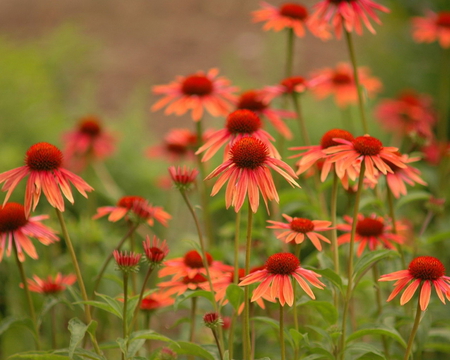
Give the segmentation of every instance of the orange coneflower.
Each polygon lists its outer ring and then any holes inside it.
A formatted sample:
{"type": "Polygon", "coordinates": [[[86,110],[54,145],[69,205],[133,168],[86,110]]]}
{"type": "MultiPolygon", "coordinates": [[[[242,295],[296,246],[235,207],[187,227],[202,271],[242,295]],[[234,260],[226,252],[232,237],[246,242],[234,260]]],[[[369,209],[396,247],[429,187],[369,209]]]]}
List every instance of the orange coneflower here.
{"type": "Polygon", "coordinates": [[[433,42],[437,40],[442,48],[450,48],[450,11],[442,11],[438,13],[428,11],[425,17],[415,17],[412,19],[413,27],[413,36],[414,40],[420,43],[422,42],[429,43],[433,42]]]}
{"type": "MultiPolygon", "coordinates": [[[[45,279],[40,279],[37,275],[33,275],[33,279],[27,279],[28,286],[29,290],[33,292],[42,293],[46,295],[54,295],[59,293],[65,290],[67,286],[70,286],[74,284],[76,280],[76,275],[72,274],[65,276],[58,272],[54,278],[50,275],[45,279]]],[[[23,283],[19,285],[23,288],[23,283]]]]}

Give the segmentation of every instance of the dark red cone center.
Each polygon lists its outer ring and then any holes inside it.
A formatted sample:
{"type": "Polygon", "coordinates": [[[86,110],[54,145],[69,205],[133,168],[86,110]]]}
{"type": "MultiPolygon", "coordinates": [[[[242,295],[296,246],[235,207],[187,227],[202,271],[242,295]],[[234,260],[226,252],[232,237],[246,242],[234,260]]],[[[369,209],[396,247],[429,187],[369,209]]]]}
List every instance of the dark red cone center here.
{"type": "Polygon", "coordinates": [[[251,134],[261,128],[262,124],[260,119],[253,111],[246,109],[239,109],[229,114],[226,121],[226,126],[228,130],[233,134],[251,134]]]}
{"type": "Polygon", "coordinates": [[[360,136],[356,138],[352,142],[355,150],[362,155],[367,156],[374,156],[379,154],[383,147],[382,142],[379,140],[373,137],[369,136],[360,136]]]}
{"type": "Polygon", "coordinates": [[[289,275],[295,272],[296,269],[300,266],[300,262],[298,258],[294,255],[290,253],[278,253],[269,257],[265,265],[268,272],[272,274],[289,275]]]}
{"type": "Polygon", "coordinates": [[[25,163],[31,170],[36,171],[49,171],[58,169],[62,164],[63,159],[63,155],[61,151],[55,146],[51,144],[45,142],[41,142],[31,146],[26,152],[25,163]]]}
{"type": "MultiPolygon", "coordinates": [[[[203,268],[203,261],[201,256],[197,251],[193,250],[192,250],[188,252],[187,252],[184,257],[184,264],[189,267],[192,268],[203,268]]],[[[213,260],[212,256],[208,253],[206,253],[207,262],[209,266],[212,264],[213,260]]]]}
{"type": "Polygon", "coordinates": [[[192,277],[185,276],[182,280],[182,281],[184,284],[188,284],[190,283],[195,284],[202,283],[207,281],[207,278],[204,276],[200,274],[197,274],[192,277]]]}
{"type": "Polygon", "coordinates": [[[293,231],[301,233],[306,233],[314,230],[314,225],[312,221],[308,219],[304,218],[293,218],[293,219],[290,224],[290,227],[293,231]]]}
{"type": "Polygon", "coordinates": [[[87,135],[91,137],[97,137],[101,132],[101,127],[99,121],[94,118],[91,118],[87,119],[83,119],[79,125],[79,131],[82,133],[87,135]]]}
{"type": "Polygon", "coordinates": [[[436,280],[445,275],[445,268],[443,264],[436,258],[429,256],[421,256],[413,259],[409,265],[409,271],[412,276],[417,279],[424,280],[436,280]]]}
{"type": "Polygon", "coordinates": [[[321,142],[321,147],[324,149],[328,148],[332,146],[343,145],[333,140],[333,138],[338,138],[350,141],[353,141],[354,137],[351,133],[345,130],[339,129],[332,129],[324,134],[322,137],[321,142]]]}
{"type": "Polygon", "coordinates": [[[212,81],[205,76],[201,75],[192,75],[187,77],[186,77],[182,84],[182,92],[186,95],[193,96],[191,95],[204,96],[211,94],[213,90],[213,85],[212,81]]]}
{"type": "Polygon", "coordinates": [[[304,6],[294,3],[284,3],[280,8],[280,15],[294,19],[298,20],[302,20],[306,19],[308,15],[308,11],[307,10],[304,6]]]}
{"type": "Polygon", "coordinates": [[[305,79],[303,77],[299,76],[293,76],[295,77],[290,77],[285,79],[281,81],[281,85],[286,89],[284,90],[288,93],[291,93],[295,91],[295,87],[298,85],[302,85],[305,83],[305,79]]]}
{"type": "Polygon", "coordinates": [[[366,218],[363,219],[357,222],[356,229],[357,234],[361,236],[368,237],[372,236],[376,237],[381,235],[383,232],[384,228],[384,224],[383,222],[376,219],[366,217],[366,218]]]}
{"type": "Polygon", "coordinates": [[[334,74],[332,78],[332,82],[337,85],[342,85],[351,84],[352,82],[352,77],[349,75],[345,73],[340,73],[338,72],[334,74]]]}
{"type": "Polygon", "coordinates": [[[450,11],[443,11],[439,13],[436,22],[437,26],[448,28],[450,28],[450,11]]]}
{"type": "Polygon", "coordinates": [[[124,196],[118,201],[117,206],[126,208],[127,209],[133,209],[138,205],[136,204],[141,204],[146,203],[146,201],[143,197],[137,196],[124,196]]]}
{"type": "Polygon", "coordinates": [[[230,151],[231,159],[239,168],[254,169],[263,165],[266,160],[268,156],[268,148],[263,142],[258,139],[250,137],[244,137],[233,145],[230,151]]]}
{"type": "Polygon", "coordinates": [[[246,92],[241,95],[238,101],[237,108],[240,109],[247,109],[258,113],[262,111],[266,108],[267,108],[267,104],[263,101],[259,93],[255,91],[251,90],[246,92]]]}
{"type": "Polygon", "coordinates": [[[25,216],[24,207],[20,204],[11,202],[4,205],[0,207],[0,233],[2,233],[14,231],[26,225],[28,221],[25,216]]]}

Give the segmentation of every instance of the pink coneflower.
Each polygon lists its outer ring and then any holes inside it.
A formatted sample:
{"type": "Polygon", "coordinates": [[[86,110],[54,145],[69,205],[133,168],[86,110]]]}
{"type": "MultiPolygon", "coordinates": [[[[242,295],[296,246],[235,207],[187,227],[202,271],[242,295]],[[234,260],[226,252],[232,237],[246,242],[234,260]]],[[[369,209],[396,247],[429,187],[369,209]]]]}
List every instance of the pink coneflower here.
{"type": "Polygon", "coordinates": [[[270,156],[266,145],[261,141],[252,137],[244,137],[235,143],[230,150],[230,158],[214,170],[211,174],[207,176],[206,180],[214,177],[220,175],[212,190],[211,196],[215,196],[228,179],[228,182],[225,198],[226,200],[226,209],[233,205],[237,213],[243,205],[247,193],[252,212],[256,213],[259,205],[259,193],[260,191],[267,208],[267,200],[273,200],[280,201],[270,172],[270,168],[274,170],[284,177],[292,187],[300,187],[293,178],[298,178],[292,169],[287,164],[280,160],[270,156]]]}
{"type": "Polygon", "coordinates": [[[164,289],[165,294],[170,295],[176,294],[178,296],[184,293],[188,290],[195,290],[204,289],[208,282],[207,278],[203,275],[199,273],[192,276],[186,276],[176,279],[171,279],[170,281],[162,282],[158,283],[158,287],[164,289]]]}
{"type": "Polygon", "coordinates": [[[229,154],[229,149],[233,146],[235,142],[246,136],[251,136],[260,140],[267,145],[270,156],[277,158],[281,158],[278,152],[271,142],[276,140],[268,133],[262,129],[262,123],[258,115],[253,111],[246,109],[241,109],[233,112],[228,115],[226,121],[225,128],[217,131],[208,136],[207,140],[203,146],[199,148],[196,154],[199,154],[205,151],[202,161],[207,161],[226,143],[225,154],[229,154]]]}
{"type": "Polygon", "coordinates": [[[169,252],[169,249],[167,245],[166,240],[161,241],[154,235],[152,242],[147,234],[145,242],[143,241],[144,252],[147,260],[151,267],[160,266],[163,261],[169,252]]]}
{"type": "Polygon", "coordinates": [[[42,215],[28,218],[26,218],[24,208],[21,204],[11,202],[0,207],[0,263],[3,258],[4,252],[6,247],[6,255],[10,256],[13,245],[17,248],[18,258],[22,263],[25,259],[25,253],[34,259],[38,258],[36,250],[29,237],[38,239],[42,244],[47,245],[59,240],[55,231],[40,223],[50,217],[46,215],[42,215]]]}
{"type": "MultiPolygon", "coordinates": [[[[346,63],[340,63],[334,68],[325,68],[312,73],[311,78],[315,85],[310,88],[312,92],[319,100],[327,97],[334,94],[334,100],[339,107],[344,108],[349,105],[356,104],[358,100],[357,86],[354,79],[352,67],[346,63]]],[[[358,75],[360,84],[364,89],[368,97],[371,97],[382,90],[382,83],[378,78],[370,76],[370,70],[366,67],[358,67],[358,75]]]]}
{"type": "Polygon", "coordinates": [[[400,305],[403,305],[409,301],[415,293],[417,289],[421,286],[420,295],[420,306],[422,311],[426,310],[430,300],[432,286],[434,286],[436,293],[441,301],[445,304],[444,294],[450,301],[450,277],[445,276],[445,267],[439,260],[434,257],[428,256],[421,256],[412,260],[407,270],[402,270],[388,274],[382,275],[378,281],[396,281],[395,288],[386,301],[390,301],[402,291],[406,286],[406,289],[400,299],[400,305]]]}
{"type": "Polygon", "coordinates": [[[41,142],[31,146],[26,153],[25,161],[26,165],[0,174],[0,184],[3,183],[2,191],[7,191],[4,204],[8,201],[9,197],[20,181],[29,175],[26,188],[25,197],[25,214],[27,218],[32,210],[34,211],[39,201],[42,190],[50,205],[63,212],[64,210],[64,201],[62,193],[73,205],[74,201],[70,185],[70,182],[84,197],[88,198],[86,192],[94,190],[80,177],[67,170],[62,167],[63,155],[61,151],[55,146],[45,142],[41,142]]]}
{"type": "Polygon", "coordinates": [[[292,139],[292,133],[282,119],[282,117],[287,118],[295,118],[296,116],[295,112],[278,109],[272,109],[270,106],[270,102],[265,99],[265,94],[264,90],[250,90],[241,94],[237,102],[237,109],[245,109],[253,111],[259,116],[263,116],[267,118],[278,132],[288,139],[292,139]]]}
{"type": "Polygon", "coordinates": [[[118,250],[114,250],[113,255],[115,259],[117,266],[118,270],[120,270],[125,273],[134,272],[138,272],[139,268],[139,263],[141,259],[142,255],[143,254],[139,254],[132,252],[127,253],[126,251],[119,252],[118,250]]]}
{"type": "Polygon", "coordinates": [[[292,280],[295,279],[302,289],[313,299],[316,299],[306,280],[312,285],[322,290],[325,285],[318,278],[322,276],[310,270],[307,270],[301,267],[299,259],[294,255],[290,253],[278,253],[269,257],[263,270],[257,271],[246,276],[239,284],[239,286],[244,286],[252,284],[256,282],[262,282],[254,291],[250,301],[255,301],[261,297],[269,301],[275,302],[277,298],[283,307],[286,303],[292,307],[294,300],[294,293],[292,284],[292,280]]]}
{"type": "Polygon", "coordinates": [[[179,76],[174,81],[167,85],[159,85],[153,87],[153,94],[164,96],[159,101],[152,106],[151,110],[156,111],[166,106],[165,114],[183,115],[190,110],[192,111],[191,116],[194,121],[198,121],[202,118],[205,109],[213,116],[224,116],[230,111],[231,105],[236,99],[232,92],[238,91],[237,87],[230,86],[230,81],[224,77],[218,77],[219,69],[211,69],[206,74],[201,71],[185,77],[179,76]]]}
{"type": "Polygon", "coordinates": [[[174,129],[171,129],[164,138],[162,144],[150,147],[147,149],[146,154],[149,158],[160,158],[162,157],[167,158],[168,161],[173,162],[179,161],[185,159],[194,159],[195,155],[194,154],[197,143],[197,135],[189,129],[181,128],[174,129]]]}
{"type": "Polygon", "coordinates": [[[450,48],[450,11],[442,11],[438,13],[428,11],[425,17],[415,17],[412,19],[413,27],[413,38],[416,42],[423,43],[421,42],[430,43],[437,40],[442,48],[450,48]]]}
{"type": "Polygon", "coordinates": [[[387,131],[391,131],[401,136],[407,135],[413,137],[417,136],[428,141],[433,140],[433,127],[436,122],[436,115],[431,106],[432,100],[429,95],[419,94],[412,90],[405,90],[395,99],[387,99],[380,101],[375,110],[375,116],[381,124],[387,131]]]}
{"type": "Polygon", "coordinates": [[[102,126],[98,117],[94,116],[87,116],[82,118],[78,124],[76,130],[67,133],[63,135],[63,139],[65,146],[63,151],[66,163],[79,171],[85,168],[85,167],[89,161],[101,160],[111,155],[114,151],[115,138],[110,133],[106,132],[102,126]]]}
{"type": "Polygon", "coordinates": [[[343,29],[349,32],[355,31],[359,36],[363,31],[362,23],[372,33],[376,33],[370,22],[369,17],[378,24],[382,24],[375,11],[376,10],[388,13],[389,9],[371,0],[323,0],[313,6],[315,11],[311,16],[311,22],[313,23],[325,21],[330,23],[334,28],[337,39],[341,38],[343,29]]]}
{"type": "Polygon", "coordinates": [[[312,34],[324,40],[328,40],[331,36],[327,24],[323,22],[321,23],[311,23],[308,21],[309,15],[306,7],[298,3],[292,2],[284,3],[278,8],[266,2],[261,2],[260,5],[262,9],[252,12],[253,22],[265,22],[262,30],[272,30],[277,32],[287,28],[292,29],[296,36],[301,37],[305,37],[305,28],[308,28],[312,34]]]}
{"type": "Polygon", "coordinates": [[[155,220],[161,223],[162,225],[167,226],[167,221],[172,217],[160,207],[150,205],[147,200],[139,196],[125,196],[118,200],[117,206],[111,206],[101,207],[97,209],[97,213],[93,216],[93,220],[108,215],[108,221],[115,222],[123,218],[140,222],[146,222],[148,225],[153,226],[155,220]]]}
{"type": "Polygon", "coordinates": [[[320,231],[327,231],[331,230],[330,225],[333,224],[329,221],[313,220],[303,218],[291,217],[285,214],[281,214],[289,223],[285,223],[276,221],[268,220],[271,225],[266,228],[286,230],[277,235],[277,238],[287,243],[292,242],[296,244],[300,244],[307,238],[309,238],[315,247],[320,251],[322,250],[322,245],[320,241],[321,240],[328,243],[331,241],[321,234],[317,233],[320,231]]]}
{"type": "Polygon", "coordinates": [[[381,141],[368,135],[357,137],[351,141],[340,139],[335,139],[335,141],[344,145],[333,146],[323,150],[327,154],[331,154],[330,161],[336,163],[336,173],[341,178],[344,176],[347,169],[360,163],[365,163],[365,176],[371,181],[376,182],[377,169],[385,175],[389,172],[394,173],[388,164],[392,164],[400,168],[406,168],[405,164],[397,154],[398,149],[393,147],[384,147],[381,141]]]}
{"type": "Polygon", "coordinates": [[[280,97],[284,95],[289,95],[295,93],[304,93],[310,86],[311,82],[303,77],[299,76],[293,76],[283,79],[279,84],[272,86],[267,86],[262,90],[264,94],[264,99],[267,101],[271,101],[275,98],[280,97]]]}
{"type": "Polygon", "coordinates": [[[164,292],[160,291],[156,291],[147,296],[143,298],[140,305],[140,309],[146,311],[152,311],[157,310],[161,308],[170,306],[174,303],[174,299],[164,292]]]}
{"type": "MultiPolygon", "coordinates": [[[[70,274],[64,277],[61,273],[57,273],[54,278],[50,275],[45,279],[40,279],[37,275],[33,275],[33,279],[27,279],[28,286],[29,290],[33,292],[42,293],[46,295],[55,295],[65,290],[67,286],[70,286],[74,284],[76,280],[76,276],[74,274],[70,274]]],[[[23,284],[19,285],[23,288],[23,284]]]]}
{"type": "Polygon", "coordinates": [[[421,150],[423,154],[424,160],[431,165],[435,166],[439,166],[445,157],[450,157],[450,142],[441,142],[436,140],[431,142],[431,143],[427,145],[422,147],[421,150]]]}
{"type": "MultiPolygon", "coordinates": [[[[357,256],[361,256],[367,244],[369,249],[373,251],[380,246],[389,249],[396,249],[393,243],[401,244],[405,242],[405,238],[401,235],[393,233],[392,225],[384,218],[373,214],[366,216],[359,214],[358,215],[356,227],[355,242],[360,242],[357,252],[357,256]]],[[[351,234],[350,234],[353,222],[352,218],[348,216],[343,216],[347,224],[341,224],[337,225],[337,229],[347,233],[338,237],[338,242],[339,245],[350,242],[351,234]]],[[[401,222],[397,221],[396,224],[396,229],[401,233],[405,228],[401,222]]]]}
{"type": "Polygon", "coordinates": [[[197,169],[190,169],[185,166],[181,167],[170,166],[168,169],[169,173],[174,185],[179,189],[184,191],[188,190],[195,184],[195,180],[199,172],[197,169]]]}

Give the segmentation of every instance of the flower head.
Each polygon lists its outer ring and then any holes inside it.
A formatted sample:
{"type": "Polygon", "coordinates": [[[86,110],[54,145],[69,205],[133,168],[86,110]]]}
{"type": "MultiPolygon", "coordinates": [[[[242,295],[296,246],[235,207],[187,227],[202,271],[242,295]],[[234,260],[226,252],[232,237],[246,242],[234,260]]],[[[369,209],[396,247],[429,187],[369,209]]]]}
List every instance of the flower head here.
{"type": "Polygon", "coordinates": [[[27,218],[32,210],[34,211],[39,201],[42,190],[50,205],[64,212],[64,200],[62,194],[73,204],[74,200],[70,186],[70,182],[84,197],[88,198],[86,192],[94,190],[83,179],[62,167],[63,155],[61,151],[55,146],[45,142],[41,142],[33,145],[27,150],[25,160],[26,165],[0,174],[0,183],[4,183],[2,190],[7,192],[4,202],[5,205],[13,191],[21,180],[29,176],[27,183],[25,195],[25,214],[27,218]]]}
{"type": "Polygon", "coordinates": [[[185,166],[181,167],[169,166],[169,172],[170,176],[175,186],[180,190],[185,191],[190,189],[195,183],[195,179],[199,172],[197,169],[190,169],[185,166]]]}
{"type": "Polygon", "coordinates": [[[207,313],[203,316],[203,320],[206,327],[213,329],[218,328],[216,327],[221,326],[223,325],[223,321],[219,314],[215,312],[210,312],[212,313],[207,313]]]}
{"type": "Polygon", "coordinates": [[[266,228],[286,230],[277,235],[277,239],[283,240],[285,243],[293,242],[300,245],[306,237],[310,239],[314,246],[320,251],[322,250],[322,245],[320,241],[321,240],[328,243],[331,241],[321,234],[317,233],[320,231],[327,231],[331,230],[330,226],[332,222],[317,220],[312,220],[304,218],[291,217],[285,214],[281,215],[289,222],[287,223],[269,220],[268,221],[271,225],[266,228]]]}
{"type": "Polygon", "coordinates": [[[127,253],[126,251],[122,252],[117,251],[119,250],[114,250],[113,254],[117,265],[118,270],[120,270],[124,273],[137,272],[139,271],[139,264],[142,255],[131,252],[127,253]]]}
{"type": "Polygon", "coordinates": [[[157,292],[153,292],[149,295],[145,296],[142,300],[140,305],[140,309],[144,311],[154,311],[163,307],[171,306],[174,302],[174,299],[164,292],[160,291],[155,291],[157,292]]]}
{"type": "MultiPolygon", "coordinates": [[[[70,274],[64,277],[61,273],[57,273],[54,278],[50,275],[45,279],[40,279],[37,275],[33,275],[33,279],[27,279],[28,286],[29,290],[33,292],[42,293],[46,295],[55,295],[65,290],[67,286],[70,286],[74,284],[76,280],[75,274],[70,274]]],[[[20,287],[24,287],[22,283],[20,287]]]]}
{"type": "Polygon", "coordinates": [[[444,294],[450,301],[450,277],[445,276],[445,268],[441,261],[434,257],[428,256],[420,256],[412,260],[407,270],[398,271],[388,274],[382,275],[378,281],[396,281],[394,290],[386,301],[390,301],[394,298],[404,289],[405,289],[400,299],[400,305],[403,305],[409,301],[415,293],[417,289],[421,286],[419,299],[420,305],[422,311],[426,310],[430,300],[432,286],[434,286],[436,293],[441,301],[445,304],[444,294]]]}
{"type": "Polygon", "coordinates": [[[159,352],[159,353],[155,359],[158,360],[176,360],[178,357],[177,353],[169,348],[165,347],[163,347],[159,352]]]}
{"type": "Polygon", "coordinates": [[[421,150],[423,154],[424,159],[427,163],[431,165],[436,166],[440,165],[442,161],[446,158],[450,156],[450,142],[443,142],[434,140],[429,144],[422,147],[421,150]]]}
{"type": "Polygon", "coordinates": [[[165,157],[171,162],[179,161],[186,158],[189,159],[194,159],[194,152],[197,145],[197,135],[189,129],[181,128],[174,129],[171,129],[165,137],[160,145],[153,146],[147,149],[146,154],[149,158],[158,158],[165,157]]]}
{"type": "Polygon", "coordinates": [[[204,289],[208,283],[208,279],[203,274],[197,273],[196,275],[190,276],[185,276],[181,278],[176,279],[172,278],[170,281],[162,282],[158,283],[158,287],[162,288],[167,295],[171,295],[175,294],[178,296],[184,293],[189,290],[193,290],[204,289]]]}
{"type": "Polygon", "coordinates": [[[167,85],[159,85],[153,87],[153,94],[164,96],[159,101],[152,106],[151,110],[156,111],[166,106],[165,114],[183,115],[190,110],[192,111],[191,116],[194,121],[198,121],[202,118],[205,109],[213,116],[227,115],[231,107],[231,103],[235,103],[235,96],[232,94],[238,89],[230,85],[230,81],[224,77],[218,77],[219,69],[212,69],[205,73],[200,71],[185,77],[180,76],[174,81],[167,85]]]}
{"type": "Polygon", "coordinates": [[[155,235],[152,242],[147,234],[145,242],[143,240],[143,245],[146,258],[152,268],[153,267],[160,266],[167,255],[169,251],[168,247],[165,239],[161,244],[159,239],[155,235]]]}
{"type": "Polygon", "coordinates": [[[7,256],[10,256],[12,247],[16,246],[18,257],[22,263],[25,259],[25,253],[34,259],[38,258],[36,250],[30,238],[37,238],[42,244],[47,245],[59,240],[54,230],[40,223],[41,221],[50,218],[46,215],[42,215],[28,218],[25,217],[25,212],[24,208],[21,204],[10,202],[0,207],[0,263],[3,258],[5,248],[7,256]]]}
{"type": "Polygon", "coordinates": [[[244,286],[252,284],[256,282],[261,282],[254,291],[252,296],[251,301],[255,301],[262,297],[268,301],[275,302],[277,298],[283,307],[286,303],[292,307],[294,300],[294,293],[292,284],[292,280],[295,279],[303,290],[312,298],[316,298],[305,279],[312,285],[318,288],[323,289],[325,285],[317,278],[322,276],[310,270],[307,270],[301,267],[299,259],[294,255],[290,253],[278,253],[269,257],[265,265],[264,269],[251,273],[245,277],[239,284],[239,286],[244,286]]]}
{"type": "Polygon", "coordinates": [[[270,156],[267,147],[261,140],[251,137],[244,137],[238,141],[231,147],[229,159],[216,168],[206,179],[210,179],[216,176],[221,175],[212,190],[211,196],[215,196],[227,180],[229,180],[226,191],[226,207],[234,206],[237,213],[243,205],[247,193],[252,211],[256,214],[259,204],[259,197],[258,190],[260,191],[267,208],[267,200],[273,200],[280,201],[269,169],[271,168],[283,176],[292,187],[300,187],[293,178],[298,178],[292,169],[287,164],[280,160],[270,156]]]}
{"type": "Polygon", "coordinates": [[[443,11],[436,13],[428,11],[425,17],[415,17],[412,19],[413,27],[413,37],[416,42],[423,43],[421,42],[430,43],[437,40],[442,48],[450,48],[450,11],[443,11]]]}

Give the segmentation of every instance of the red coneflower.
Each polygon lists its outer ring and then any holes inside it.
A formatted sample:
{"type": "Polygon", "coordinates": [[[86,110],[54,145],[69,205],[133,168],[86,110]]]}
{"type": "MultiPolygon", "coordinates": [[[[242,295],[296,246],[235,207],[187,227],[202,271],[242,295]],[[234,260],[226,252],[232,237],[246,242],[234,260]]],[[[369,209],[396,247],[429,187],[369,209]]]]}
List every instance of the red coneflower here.
{"type": "Polygon", "coordinates": [[[143,298],[140,305],[140,309],[146,311],[152,311],[165,307],[169,306],[173,304],[175,300],[171,297],[165,293],[161,291],[156,291],[147,296],[143,298]]]}
{"type": "Polygon", "coordinates": [[[162,288],[166,295],[172,295],[176,294],[178,296],[184,294],[188,290],[193,290],[204,289],[208,283],[208,279],[203,275],[199,273],[191,277],[189,276],[185,276],[181,278],[177,279],[172,279],[169,281],[159,283],[158,287],[162,288]]]}
{"type": "Polygon", "coordinates": [[[149,158],[160,158],[162,157],[167,158],[168,161],[173,162],[179,161],[185,159],[194,159],[195,155],[194,154],[197,143],[197,135],[189,129],[181,128],[176,128],[171,130],[164,136],[162,144],[151,147],[147,149],[146,154],[149,158]]]}
{"type": "Polygon", "coordinates": [[[438,13],[428,11],[425,17],[415,17],[412,19],[413,27],[413,38],[416,42],[423,43],[421,42],[430,43],[437,40],[442,48],[450,48],[450,11],[442,11],[438,13]]]}
{"type": "MultiPolygon", "coordinates": [[[[33,292],[42,293],[46,295],[55,295],[65,290],[67,286],[70,286],[74,284],[76,280],[76,276],[74,274],[70,274],[64,277],[61,273],[57,273],[54,278],[50,275],[45,279],[40,279],[37,275],[33,275],[33,279],[27,279],[28,286],[29,290],[33,292]]],[[[23,284],[19,285],[23,288],[23,284]]]]}
{"type": "Polygon", "coordinates": [[[160,266],[163,261],[167,255],[169,251],[169,249],[167,245],[166,240],[161,241],[154,235],[152,242],[147,234],[145,242],[143,241],[144,252],[147,260],[151,267],[160,266]]]}
{"type": "Polygon", "coordinates": [[[142,255],[143,254],[139,254],[132,252],[127,253],[126,251],[119,252],[118,250],[114,250],[113,254],[117,265],[118,269],[125,273],[134,272],[138,272],[139,270],[139,263],[141,259],[142,255]]]}
{"type": "Polygon", "coordinates": [[[181,167],[170,166],[168,169],[169,173],[174,185],[179,189],[185,191],[189,189],[195,182],[195,180],[199,172],[197,169],[190,169],[185,166],[181,167]]]}

